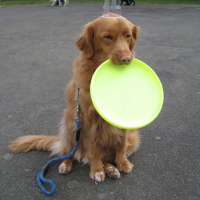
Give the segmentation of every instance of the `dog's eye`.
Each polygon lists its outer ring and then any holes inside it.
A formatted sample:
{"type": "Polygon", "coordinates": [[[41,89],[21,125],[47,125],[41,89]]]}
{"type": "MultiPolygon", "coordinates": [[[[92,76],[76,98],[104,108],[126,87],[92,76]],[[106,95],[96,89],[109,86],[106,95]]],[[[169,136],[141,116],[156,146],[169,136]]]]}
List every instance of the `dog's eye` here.
{"type": "Polygon", "coordinates": [[[132,35],[128,34],[127,33],[126,38],[130,38],[131,36],[132,35]]]}
{"type": "Polygon", "coordinates": [[[107,39],[112,40],[114,38],[112,36],[108,35],[104,37],[107,39]]]}

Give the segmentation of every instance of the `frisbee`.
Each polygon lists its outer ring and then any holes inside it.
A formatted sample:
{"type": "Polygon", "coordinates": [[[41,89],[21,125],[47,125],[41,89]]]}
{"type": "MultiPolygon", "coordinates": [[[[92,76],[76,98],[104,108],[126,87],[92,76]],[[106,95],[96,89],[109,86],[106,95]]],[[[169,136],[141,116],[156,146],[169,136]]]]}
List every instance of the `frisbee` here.
{"type": "Polygon", "coordinates": [[[158,77],[154,71],[150,67],[140,60],[134,59],[131,64],[127,65],[115,65],[109,60],[106,61],[99,66],[93,75],[91,82],[90,89],[90,93],[93,104],[95,108],[99,114],[104,120],[113,125],[120,128],[125,129],[136,129],[141,128],[151,123],[157,117],[161,110],[163,103],[164,95],[162,85],[158,77]]]}

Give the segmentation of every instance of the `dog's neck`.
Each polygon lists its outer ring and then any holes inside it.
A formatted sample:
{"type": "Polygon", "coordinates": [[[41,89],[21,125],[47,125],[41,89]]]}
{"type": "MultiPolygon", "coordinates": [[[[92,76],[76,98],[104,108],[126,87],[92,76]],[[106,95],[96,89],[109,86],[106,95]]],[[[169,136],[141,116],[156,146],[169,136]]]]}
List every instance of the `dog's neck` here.
{"type": "Polygon", "coordinates": [[[104,61],[108,59],[108,56],[104,57],[106,56],[99,56],[101,57],[93,55],[91,58],[85,58],[84,54],[82,52],[77,59],[75,61],[73,67],[73,77],[75,81],[75,83],[79,85],[80,89],[81,88],[89,89],[90,87],[90,83],[93,75],[95,71],[104,61]],[[103,57],[105,59],[99,59],[103,57]]]}

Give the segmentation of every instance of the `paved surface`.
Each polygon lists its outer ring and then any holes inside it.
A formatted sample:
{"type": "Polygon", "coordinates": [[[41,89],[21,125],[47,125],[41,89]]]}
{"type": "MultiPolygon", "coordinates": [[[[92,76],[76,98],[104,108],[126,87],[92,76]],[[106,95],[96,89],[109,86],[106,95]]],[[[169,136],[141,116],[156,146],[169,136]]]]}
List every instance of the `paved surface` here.
{"type": "Polygon", "coordinates": [[[150,5],[122,6],[122,15],[127,18],[135,24],[141,27],[141,33],[138,40],[136,49],[136,57],[149,64],[157,73],[163,84],[165,95],[164,105],[161,114],[153,123],[140,130],[142,139],[141,148],[130,160],[135,166],[132,172],[127,175],[123,174],[119,180],[106,179],[103,183],[95,184],[89,177],[89,167],[75,162],[72,172],[65,176],[58,173],[59,162],[51,166],[46,177],[56,182],[57,190],[54,196],[48,197],[41,192],[36,181],[37,174],[49,159],[49,153],[35,151],[24,154],[12,154],[7,148],[8,143],[21,136],[31,134],[51,134],[58,133],[58,125],[61,119],[63,110],[66,106],[64,90],[71,77],[71,65],[79,52],[74,45],[74,39],[82,30],[83,25],[101,15],[102,11],[102,5],[70,5],[66,7],[52,7],[48,5],[14,6],[0,7],[0,112],[1,116],[0,125],[0,154],[1,158],[0,171],[0,198],[5,200],[64,199],[89,200],[93,199],[138,200],[200,200],[200,67],[200,6],[150,5]]]}

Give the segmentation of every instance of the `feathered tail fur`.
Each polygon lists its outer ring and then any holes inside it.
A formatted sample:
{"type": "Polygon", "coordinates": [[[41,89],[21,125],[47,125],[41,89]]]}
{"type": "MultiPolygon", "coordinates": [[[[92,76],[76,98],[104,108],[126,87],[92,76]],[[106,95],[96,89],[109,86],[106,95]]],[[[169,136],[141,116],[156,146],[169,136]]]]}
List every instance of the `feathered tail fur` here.
{"type": "Polygon", "coordinates": [[[31,135],[27,136],[21,137],[17,139],[13,142],[12,143],[9,147],[10,150],[14,152],[26,152],[31,150],[35,150],[50,151],[50,149],[55,142],[59,139],[59,136],[57,135],[50,136],[40,135],[31,135]]]}

